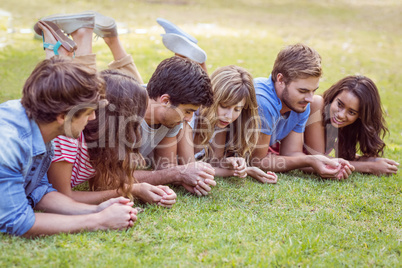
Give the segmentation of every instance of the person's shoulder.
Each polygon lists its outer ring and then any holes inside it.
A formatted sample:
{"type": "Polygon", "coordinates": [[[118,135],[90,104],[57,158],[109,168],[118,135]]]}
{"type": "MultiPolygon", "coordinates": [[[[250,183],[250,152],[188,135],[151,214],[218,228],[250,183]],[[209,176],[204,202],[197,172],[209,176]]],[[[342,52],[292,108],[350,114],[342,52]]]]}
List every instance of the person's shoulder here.
{"type": "Polygon", "coordinates": [[[10,139],[17,138],[24,141],[26,137],[31,135],[32,131],[31,121],[28,117],[26,113],[19,100],[11,100],[13,101],[8,101],[0,105],[0,139],[3,143],[7,143],[6,140],[10,139]]]}
{"type": "Polygon", "coordinates": [[[148,133],[152,131],[151,127],[148,125],[145,119],[144,118],[141,122],[141,129],[144,131],[148,133]]]}
{"type": "Polygon", "coordinates": [[[1,144],[5,146],[7,146],[7,144],[9,141],[10,140],[21,141],[20,136],[20,131],[13,125],[6,122],[0,122],[0,136],[1,144]]]}
{"type": "Polygon", "coordinates": [[[310,105],[310,112],[311,114],[316,112],[318,111],[322,111],[324,107],[324,100],[322,96],[320,95],[314,95],[313,100],[313,101],[310,105]]]}
{"type": "Polygon", "coordinates": [[[276,93],[273,81],[272,82],[271,77],[266,78],[262,77],[259,77],[254,79],[254,84],[257,97],[257,99],[260,98],[265,98],[272,101],[277,99],[276,93]]]}
{"type": "Polygon", "coordinates": [[[3,124],[14,125],[12,126],[26,128],[30,126],[30,123],[27,115],[25,110],[20,101],[21,100],[11,100],[0,104],[0,123],[3,124]]]}
{"type": "Polygon", "coordinates": [[[271,88],[271,86],[272,82],[270,76],[269,78],[263,77],[258,77],[253,79],[256,90],[266,90],[271,88]]]}
{"type": "Polygon", "coordinates": [[[24,134],[27,132],[21,132],[21,130],[12,125],[0,122],[0,163],[5,166],[14,166],[27,161],[27,157],[31,154],[32,146],[32,140],[24,134]]]}
{"type": "Polygon", "coordinates": [[[77,147],[80,142],[85,142],[85,140],[82,133],[81,133],[79,138],[77,139],[72,138],[62,135],[58,136],[52,140],[52,142],[54,145],[55,146],[64,146],[77,147]]]}
{"type": "Polygon", "coordinates": [[[258,77],[254,78],[254,83],[257,84],[263,84],[269,82],[269,78],[265,77],[258,77]]]}

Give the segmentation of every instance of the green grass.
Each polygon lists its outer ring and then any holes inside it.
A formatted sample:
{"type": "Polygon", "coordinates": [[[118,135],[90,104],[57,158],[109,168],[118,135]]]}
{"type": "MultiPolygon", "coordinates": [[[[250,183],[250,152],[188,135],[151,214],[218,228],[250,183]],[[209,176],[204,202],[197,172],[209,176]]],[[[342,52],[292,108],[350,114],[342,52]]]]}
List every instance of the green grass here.
{"type": "MultiPolygon", "coordinates": [[[[388,177],[382,177],[354,174],[345,182],[327,181],[295,171],[280,175],[278,185],[262,185],[250,179],[217,178],[218,186],[214,188],[210,196],[199,198],[189,195],[179,188],[175,188],[178,195],[178,203],[171,210],[140,204],[145,210],[134,227],[125,233],[115,231],[59,235],[31,240],[1,235],[0,250],[0,267],[21,266],[131,267],[246,266],[306,266],[321,267],[344,266],[373,266],[402,267],[402,182],[400,174],[388,177]]],[[[121,1],[23,1],[2,3],[2,8],[13,14],[13,25],[16,30],[31,27],[37,18],[48,14],[93,9],[118,18],[131,32],[121,37],[127,51],[131,53],[145,81],[149,79],[158,63],[172,54],[163,47],[159,34],[163,32],[154,19],[164,17],[175,22],[198,39],[200,46],[208,53],[208,66],[211,72],[219,66],[237,64],[246,68],[256,77],[268,75],[278,52],[285,45],[297,42],[307,43],[316,49],[323,58],[324,75],[320,85],[319,94],[345,75],[358,73],[369,76],[378,84],[391,135],[386,137],[387,148],[385,156],[400,162],[402,149],[401,93],[402,31],[402,2],[394,0],[285,1],[261,0],[213,0],[121,1]],[[136,34],[134,29],[148,29],[146,34],[136,34]]],[[[34,40],[32,34],[15,33],[6,35],[10,45],[0,50],[0,102],[19,97],[24,82],[34,67],[44,57],[40,40],[34,40]]],[[[101,39],[94,43],[94,51],[98,53],[99,69],[105,68],[112,57],[101,39]]]]}

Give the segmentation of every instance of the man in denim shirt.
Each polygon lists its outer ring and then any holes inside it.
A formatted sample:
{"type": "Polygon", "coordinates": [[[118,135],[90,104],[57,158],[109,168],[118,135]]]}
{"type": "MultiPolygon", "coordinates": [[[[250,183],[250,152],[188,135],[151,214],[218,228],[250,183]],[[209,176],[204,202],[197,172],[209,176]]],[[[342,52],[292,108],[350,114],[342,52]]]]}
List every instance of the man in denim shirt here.
{"type": "Polygon", "coordinates": [[[9,101],[0,105],[0,231],[15,235],[28,237],[66,232],[77,232],[81,230],[114,229],[124,229],[132,226],[136,218],[137,211],[132,208],[132,201],[122,197],[108,200],[98,206],[79,203],[60,193],[56,192],[49,183],[46,174],[51,162],[53,151],[51,140],[59,135],[65,135],[77,138],[89,120],[95,118],[94,110],[99,100],[99,91],[104,87],[103,82],[95,71],[77,63],[73,63],[69,58],[53,57],[38,64],[24,85],[22,99],[9,101]],[[34,209],[40,210],[45,213],[36,213],[34,209]]]}

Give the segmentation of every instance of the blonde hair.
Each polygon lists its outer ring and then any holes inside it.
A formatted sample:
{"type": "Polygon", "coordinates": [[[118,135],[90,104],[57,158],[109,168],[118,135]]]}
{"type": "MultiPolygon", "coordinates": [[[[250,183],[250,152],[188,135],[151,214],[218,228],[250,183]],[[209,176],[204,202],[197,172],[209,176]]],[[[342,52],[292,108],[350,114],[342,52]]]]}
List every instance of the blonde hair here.
{"type": "Polygon", "coordinates": [[[214,102],[210,108],[202,107],[200,110],[200,115],[197,129],[197,133],[200,137],[201,145],[203,145],[206,152],[205,159],[209,159],[212,154],[212,150],[209,141],[212,137],[217,121],[217,110],[219,105],[223,103],[226,106],[232,106],[240,102],[245,98],[245,105],[239,117],[229,125],[229,131],[225,146],[225,154],[227,154],[243,157],[247,159],[251,154],[257,143],[258,139],[260,124],[260,118],[258,114],[258,108],[252,75],[243,68],[233,65],[219,68],[211,74],[212,89],[214,96],[214,102]]]}

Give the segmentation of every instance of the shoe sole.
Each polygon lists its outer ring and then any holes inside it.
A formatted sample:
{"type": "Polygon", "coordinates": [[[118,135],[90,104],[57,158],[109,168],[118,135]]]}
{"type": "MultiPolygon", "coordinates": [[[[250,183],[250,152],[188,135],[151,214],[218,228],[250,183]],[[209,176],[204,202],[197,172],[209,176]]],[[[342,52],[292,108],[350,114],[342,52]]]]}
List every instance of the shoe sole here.
{"type": "Polygon", "coordinates": [[[66,34],[70,34],[76,30],[80,28],[94,28],[95,24],[95,16],[93,12],[81,12],[83,13],[69,14],[58,14],[45,17],[40,20],[45,21],[50,21],[58,25],[66,34]]]}
{"type": "Polygon", "coordinates": [[[164,29],[167,34],[171,33],[180,35],[187,38],[188,39],[192,42],[196,44],[198,43],[198,40],[192,36],[188,34],[182,30],[174,24],[167,20],[162,18],[157,18],[157,20],[156,20],[164,29]]]}
{"type": "Polygon", "coordinates": [[[206,53],[197,45],[192,42],[186,38],[180,35],[174,34],[170,33],[172,34],[166,34],[162,35],[162,41],[166,48],[177,54],[184,56],[190,59],[199,63],[203,63],[206,61],[207,57],[206,53]]]}

